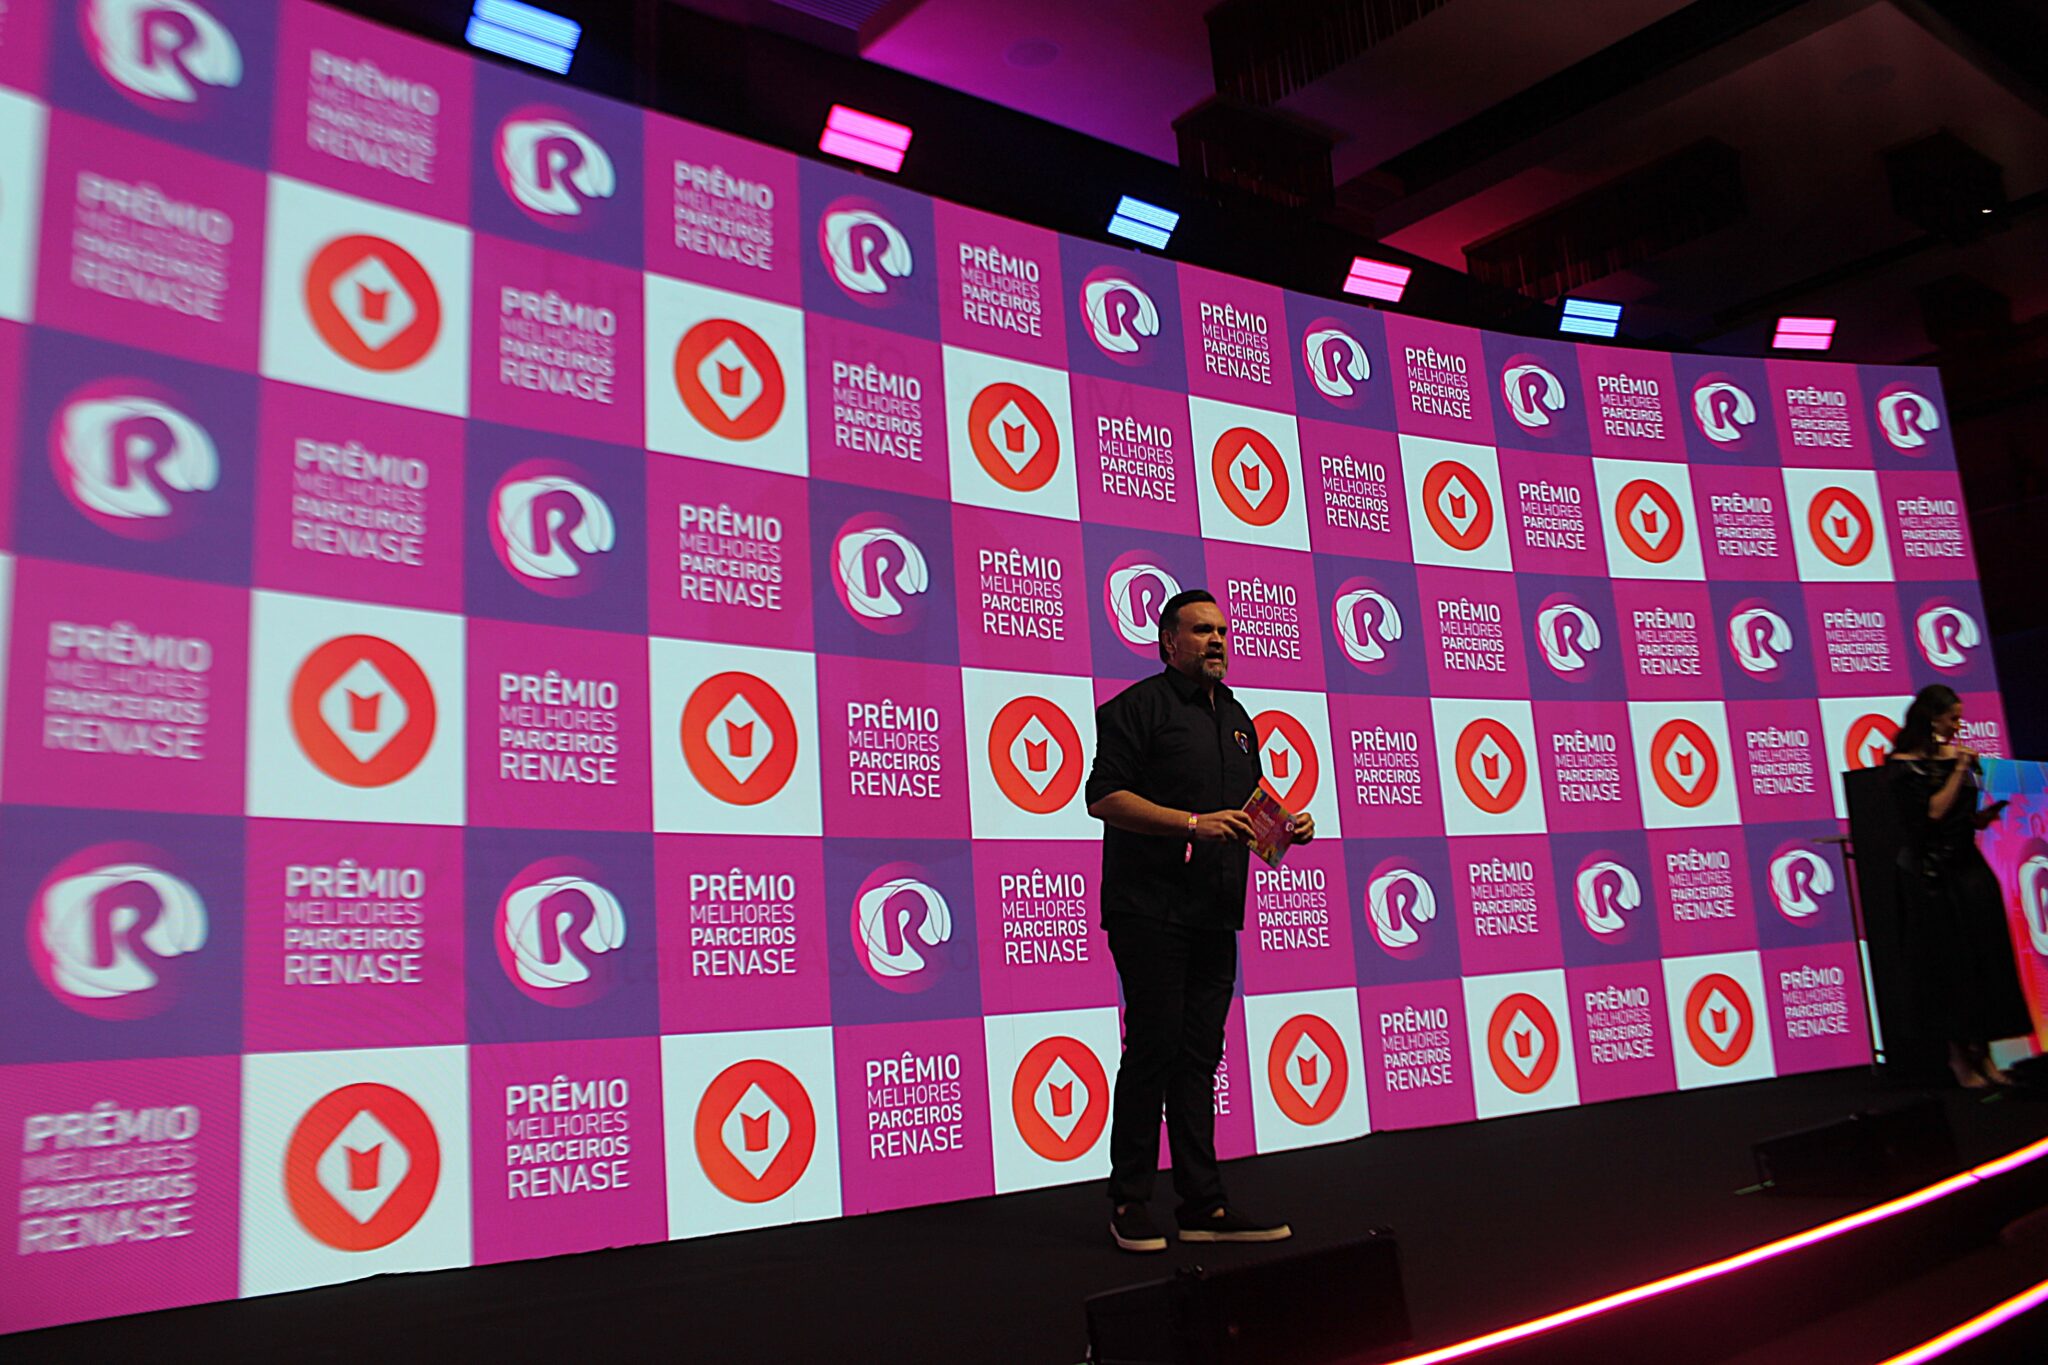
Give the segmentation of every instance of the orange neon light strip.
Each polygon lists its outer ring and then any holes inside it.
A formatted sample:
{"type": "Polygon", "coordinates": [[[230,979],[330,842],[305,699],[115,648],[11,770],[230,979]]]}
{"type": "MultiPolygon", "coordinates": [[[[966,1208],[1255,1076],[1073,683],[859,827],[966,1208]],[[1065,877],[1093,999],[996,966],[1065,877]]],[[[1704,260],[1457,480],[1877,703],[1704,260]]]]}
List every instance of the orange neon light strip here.
{"type": "Polygon", "coordinates": [[[1465,1359],[1496,1348],[1757,1265],[1918,1208],[2048,1156],[2048,1139],[2039,1140],[1994,1160],[1889,1201],[1711,1263],[1680,1272],[1585,1303],[1394,1362],[1389,1365],[1433,1365],[1465,1359]]]}

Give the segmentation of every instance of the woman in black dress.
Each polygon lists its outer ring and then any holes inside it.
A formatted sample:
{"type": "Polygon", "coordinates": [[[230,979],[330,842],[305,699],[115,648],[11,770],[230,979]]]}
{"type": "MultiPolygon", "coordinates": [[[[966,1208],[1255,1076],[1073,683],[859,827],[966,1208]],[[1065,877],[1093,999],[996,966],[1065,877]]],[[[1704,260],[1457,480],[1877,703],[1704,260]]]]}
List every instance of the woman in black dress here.
{"type": "Polygon", "coordinates": [[[2010,1083],[1989,1057],[1988,1041],[2030,1033],[2031,1019],[2021,994],[1999,884],[1975,843],[1975,833],[1996,815],[1979,809],[1982,793],[1977,752],[1954,742],[1964,709],[1954,690],[1935,684],[1917,693],[1896,736],[1887,771],[1900,819],[1902,844],[1898,864],[1901,929],[1908,960],[1915,964],[1917,1018],[1924,1034],[1948,1040],[1950,1066],[1961,1086],[1974,1089],[2010,1083]]]}

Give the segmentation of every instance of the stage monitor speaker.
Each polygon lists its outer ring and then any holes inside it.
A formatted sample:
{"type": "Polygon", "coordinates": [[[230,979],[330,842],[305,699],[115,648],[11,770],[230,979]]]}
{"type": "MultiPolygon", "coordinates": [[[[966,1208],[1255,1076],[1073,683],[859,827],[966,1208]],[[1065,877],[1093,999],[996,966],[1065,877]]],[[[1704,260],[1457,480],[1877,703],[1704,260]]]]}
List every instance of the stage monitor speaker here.
{"type": "Polygon", "coordinates": [[[1169,1278],[1095,1295],[1085,1301],[1093,1365],[1322,1365],[1388,1358],[1411,1340],[1396,1243],[1390,1230],[1376,1228],[1360,1239],[1317,1250],[1268,1258],[1235,1268],[1188,1267],[1169,1278]]]}
{"type": "Polygon", "coordinates": [[[1863,1111],[1829,1123],[1768,1138],[1754,1145],[1753,1151],[1759,1178],[1772,1193],[1798,1195],[1896,1195],[1952,1175],[1961,1165],[1945,1109],[1931,1096],[1904,1104],[1863,1111]]]}

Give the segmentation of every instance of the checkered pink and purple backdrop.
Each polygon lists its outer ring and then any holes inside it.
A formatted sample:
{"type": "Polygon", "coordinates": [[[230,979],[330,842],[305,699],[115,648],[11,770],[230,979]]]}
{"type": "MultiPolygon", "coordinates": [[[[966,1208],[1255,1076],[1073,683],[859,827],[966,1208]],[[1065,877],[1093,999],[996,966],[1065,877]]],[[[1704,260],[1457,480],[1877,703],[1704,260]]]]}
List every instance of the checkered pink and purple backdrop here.
{"type": "Polygon", "coordinates": [[[1873,760],[1916,684],[1947,680],[1967,695],[1980,747],[2001,751],[1998,705],[1940,388],[1930,371],[1685,356],[1500,336],[1301,295],[990,216],[489,64],[296,0],[86,0],[0,9],[0,432],[0,683],[0,1103],[14,1226],[0,1330],[332,1282],[839,1215],[1099,1177],[1118,995],[1094,921],[1099,832],[1080,805],[1095,704],[1157,667],[1152,621],[1166,595],[1202,583],[1226,604],[1269,783],[1327,834],[1254,880],[1217,1111],[1225,1155],[1857,1062],[1867,1041],[1837,830],[1836,770],[1873,760]]]}

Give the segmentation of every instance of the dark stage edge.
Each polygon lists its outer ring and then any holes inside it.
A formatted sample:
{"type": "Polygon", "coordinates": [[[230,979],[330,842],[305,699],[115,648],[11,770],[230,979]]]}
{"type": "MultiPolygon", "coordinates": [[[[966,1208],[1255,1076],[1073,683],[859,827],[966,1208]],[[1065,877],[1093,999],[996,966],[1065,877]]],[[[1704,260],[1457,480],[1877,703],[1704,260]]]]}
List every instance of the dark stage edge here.
{"type": "MultiPolygon", "coordinates": [[[[1754,1182],[1753,1141],[1928,1092],[1883,1084],[1861,1068],[1403,1133],[1226,1163],[1232,1196],[1254,1212],[1291,1219],[1297,1236],[1275,1246],[1183,1248],[1145,1257],[1117,1252],[1106,1235],[1106,1201],[1097,1182],[949,1205],[491,1267],[375,1279],[311,1291],[57,1328],[5,1338],[0,1354],[17,1360],[231,1360],[288,1357],[297,1361],[552,1360],[1007,1362],[1073,1365],[1087,1353],[1083,1298],[1199,1263],[1217,1269],[1343,1241],[1376,1224],[1398,1235],[1417,1349],[1439,1346],[1734,1253],[1878,1201],[1737,1194],[1754,1182]]],[[[2048,1103],[1941,1090],[1965,1165],[1988,1160],[2048,1133],[2048,1103]]],[[[1164,1175],[1154,1211],[1170,1226],[1171,1201],[1164,1175]]]]}

